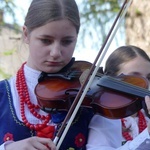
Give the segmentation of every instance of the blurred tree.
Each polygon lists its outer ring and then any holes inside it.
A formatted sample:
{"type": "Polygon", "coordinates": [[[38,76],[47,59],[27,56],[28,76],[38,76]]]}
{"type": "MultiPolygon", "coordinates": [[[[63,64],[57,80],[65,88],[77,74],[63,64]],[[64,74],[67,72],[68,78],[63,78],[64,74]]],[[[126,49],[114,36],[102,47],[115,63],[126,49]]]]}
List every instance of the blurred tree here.
{"type": "MultiPolygon", "coordinates": [[[[4,70],[7,69],[7,65],[3,65],[6,64],[2,61],[5,60],[7,60],[5,53],[9,52],[7,51],[12,51],[14,42],[13,41],[9,41],[17,34],[12,34],[11,30],[12,31],[16,32],[14,33],[19,33],[20,29],[16,21],[15,13],[15,9],[17,9],[16,4],[15,6],[14,0],[0,0],[0,57],[1,55],[0,64],[0,78],[8,78],[12,75],[11,74],[9,71],[7,72],[4,70]],[[7,13],[12,19],[12,23],[10,24],[6,23],[4,19],[4,17],[7,13]]],[[[13,53],[10,54],[13,58],[14,50],[13,53]]],[[[8,59],[10,60],[10,58],[8,55],[8,59]]],[[[6,63],[10,64],[8,62],[8,61],[6,63]]],[[[12,63],[11,60],[10,63],[12,63]]]]}
{"type": "Polygon", "coordinates": [[[15,23],[15,15],[14,10],[16,7],[15,2],[14,4],[14,0],[0,0],[1,5],[0,6],[1,13],[3,13],[3,14],[7,13],[12,16],[12,17],[15,23]]]}
{"type": "MultiPolygon", "coordinates": [[[[75,0],[80,3],[78,4],[81,18],[81,31],[79,35],[80,36],[79,40],[81,41],[79,45],[84,45],[91,43],[92,43],[93,49],[99,50],[99,48],[105,39],[113,22],[119,11],[124,1],[125,0],[75,0]],[[88,38],[88,40],[85,39],[88,38]]],[[[139,7],[137,0],[133,0],[132,6],[130,7],[125,19],[121,27],[119,27],[119,33],[116,33],[120,35],[121,35],[119,40],[117,39],[116,38],[116,42],[120,42],[121,40],[126,42],[126,44],[133,44],[141,47],[149,51],[150,42],[149,38],[150,33],[149,31],[150,25],[149,16],[150,18],[149,11],[150,5],[149,0],[142,0],[139,7]]],[[[9,13],[13,18],[15,24],[15,15],[14,10],[17,9],[16,4],[15,6],[14,0],[0,0],[1,5],[0,6],[0,13],[9,13]]],[[[9,51],[11,50],[10,48],[9,51]]]]}
{"type": "MultiPolygon", "coordinates": [[[[81,40],[85,38],[87,34],[91,36],[91,40],[95,46],[97,42],[101,41],[101,43],[103,43],[110,28],[110,26],[109,26],[114,20],[124,0],[82,0],[82,2],[80,5],[81,19],[82,27],[83,25],[82,32],[82,38],[81,40]]],[[[150,57],[150,18],[150,14],[149,12],[150,8],[150,4],[149,0],[132,0],[132,3],[128,10],[128,11],[122,25],[119,29],[119,33],[121,36],[121,40],[122,40],[126,41],[123,43],[138,46],[144,49],[149,55],[150,57]]]]}
{"type": "Polygon", "coordinates": [[[0,25],[1,27],[6,25],[4,18],[5,13],[6,14],[9,14],[12,18],[12,24],[14,29],[18,32],[19,31],[19,27],[16,21],[15,13],[15,9],[17,9],[16,5],[14,1],[15,0],[0,0],[0,5],[1,3],[0,8],[0,25]]]}
{"type": "Polygon", "coordinates": [[[150,57],[150,10],[150,1],[148,0],[133,0],[133,2],[130,8],[129,7],[128,16],[127,14],[125,25],[126,25],[125,29],[126,39],[126,44],[135,45],[140,47],[145,50],[148,54],[150,57]]]}
{"type": "MultiPolygon", "coordinates": [[[[80,11],[82,28],[81,30],[82,36],[81,38],[84,39],[85,35],[90,35],[90,36],[93,41],[101,41],[99,42],[101,43],[97,45],[98,46],[103,43],[113,22],[119,11],[123,1],[119,0],[82,0],[82,2],[79,6],[80,11]]],[[[96,45],[95,44],[97,43],[94,42],[93,44],[94,48],[96,45]]],[[[85,43],[86,45],[86,42],[85,43]]]]}

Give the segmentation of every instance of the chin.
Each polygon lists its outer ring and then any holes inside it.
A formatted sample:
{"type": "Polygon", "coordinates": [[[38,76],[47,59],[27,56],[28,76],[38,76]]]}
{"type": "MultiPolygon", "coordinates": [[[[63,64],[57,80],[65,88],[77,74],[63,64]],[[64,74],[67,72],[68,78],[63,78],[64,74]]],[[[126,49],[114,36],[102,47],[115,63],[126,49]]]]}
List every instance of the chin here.
{"type": "Polygon", "coordinates": [[[43,72],[50,73],[56,73],[60,71],[62,69],[60,68],[50,68],[52,69],[48,69],[43,72]]]}

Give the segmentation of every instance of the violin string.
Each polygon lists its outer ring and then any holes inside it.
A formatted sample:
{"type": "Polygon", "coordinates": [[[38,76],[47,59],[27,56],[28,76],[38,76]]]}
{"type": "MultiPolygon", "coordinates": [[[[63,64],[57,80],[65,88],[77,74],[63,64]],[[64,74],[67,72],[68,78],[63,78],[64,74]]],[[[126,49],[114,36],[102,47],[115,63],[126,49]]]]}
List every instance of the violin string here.
{"type": "Polygon", "coordinates": [[[116,79],[109,76],[107,76],[107,80],[105,81],[105,85],[107,81],[108,82],[110,83],[111,81],[111,87],[113,83],[113,87],[117,87],[119,89],[122,87],[124,91],[126,87],[129,91],[130,92],[135,91],[136,94],[137,92],[137,96],[145,97],[146,95],[150,95],[150,91],[147,89],[143,88],[139,86],[134,85],[130,83],[124,81],[120,81],[116,79]]]}

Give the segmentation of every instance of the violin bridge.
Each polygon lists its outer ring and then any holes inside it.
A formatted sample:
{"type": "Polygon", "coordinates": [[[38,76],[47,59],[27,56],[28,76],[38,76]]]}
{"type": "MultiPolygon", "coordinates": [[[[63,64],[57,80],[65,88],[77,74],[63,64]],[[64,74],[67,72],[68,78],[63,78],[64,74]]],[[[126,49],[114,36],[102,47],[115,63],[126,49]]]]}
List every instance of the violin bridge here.
{"type": "Polygon", "coordinates": [[[82,86],[87,77],[89,73],[89,69],[86,69],[86,71],[85,69],[79,78],[80,83],[82,86]]]}

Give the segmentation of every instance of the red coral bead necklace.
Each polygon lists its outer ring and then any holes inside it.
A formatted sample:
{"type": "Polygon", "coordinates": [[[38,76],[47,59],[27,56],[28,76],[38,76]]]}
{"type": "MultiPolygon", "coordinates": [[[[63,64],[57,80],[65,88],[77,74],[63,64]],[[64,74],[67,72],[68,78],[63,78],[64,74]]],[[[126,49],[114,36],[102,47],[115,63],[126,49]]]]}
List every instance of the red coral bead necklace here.
{"type": "MultiPolygon", "coordinates": [[[[139,118],[138,122],[139,132],[140,134],[147,126],[146,120],[145,117],[141,111],[139,111],[138,114],[138,120],[139,118]]],[[[128,141],[130,140],[134,140],[133,139],[129,133],[128,131],[126,132],[122,132],[123,137],[128,141]]],[[[121,119],[122,123],[122,126],[126,128],[125,123],[125,119],[121,119]]]]}
{"type": "Polygon", "coordinates": [[[50,120],[51,118],[49,113],[47,116],[42,115],[38,113],[39,109],[40,109],[39,106],[32,103],[31,102],[29,94],[28,89],[25,78],[24,72],[24,68],[25,62],[18,71],[17,73],[16,80],[16,85],[18,93],[20,100],[21,114],[22,120],[26,126],[33,130],[36,130],[37,131],[47,126],[47,124],[50,120]],[[42,121],[42,123],[40,124],[31,124],[27,119],[25,115],[25,105],[27,106],[29,110],[34,116],[42,121]]]}

